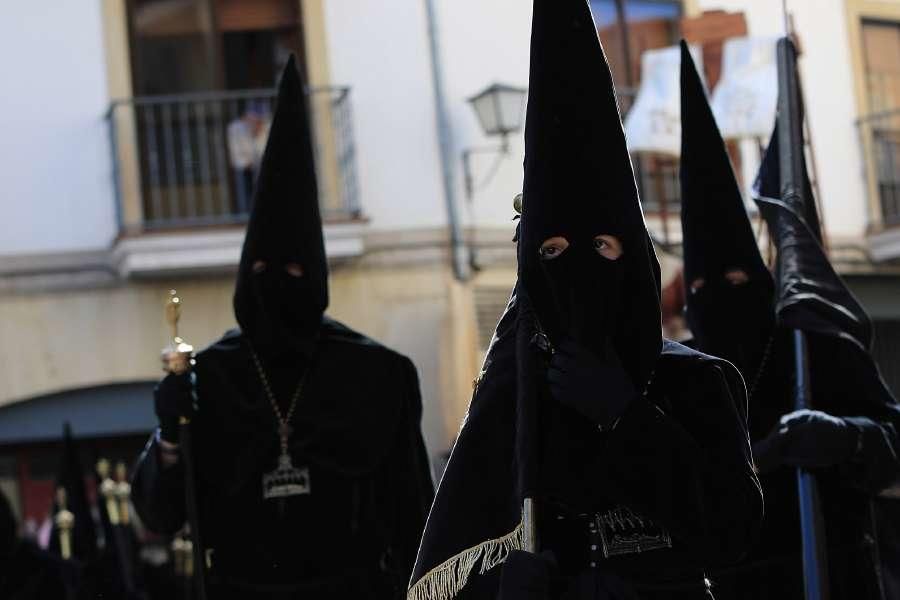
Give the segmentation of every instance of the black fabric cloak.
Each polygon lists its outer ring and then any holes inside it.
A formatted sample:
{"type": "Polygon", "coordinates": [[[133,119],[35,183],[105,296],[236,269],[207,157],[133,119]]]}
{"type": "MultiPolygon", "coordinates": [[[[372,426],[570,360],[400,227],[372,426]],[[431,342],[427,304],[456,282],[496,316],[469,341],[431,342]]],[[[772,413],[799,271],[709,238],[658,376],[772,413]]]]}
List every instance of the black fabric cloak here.
{"type": "Polygon", "coordinates": [[[69,584],[73,567],[56,556],[42,550],[30,541],[21,540],[18,535],[18,526],[8,499],[4,493],[0,490],[0,598],[7,600],[64,600],[70,597],[69,584]]]}
{"type": "Polygon", "coordinates": [[[599,581],[611,579],[637,598],[705,598],[704,568],[738,559],[761,518],[761,495],[752,467],[746,426],[745,387],[737,370],[730,364],[661,339],[659,268],[642,216],[611,77],[587,4],[579,0],[535,0],[532,35],[531,77],[526,127],[525,184],[518,242],[519,281],[495,333],[472,401],[443,477],[427,523],[408,594],[408,600],[446,600],[454,598],[496,599],[502,565],[510,551],[523,548],[523,500],[535,498],[538,514],[537,530],[539,547],[553,552],[560,567],[551,598],[608,598],[611,589],[599,581]],[[612,431],[604,430],[550,397],[546,375],[548,351],[578,323],[559,321],[557,291],[547,283],[537,256],[544,239],[561,235],[572,242],[569,251],[585,255],[585,242],[598,234],[614,234],[623,244],[621,281],[605,290],[606,281],[587,271],[581,279],[598,288],[596,312],[606,311],[620,291],[627,300],[615,312],[615,322],[605,322],[615,351],[639,393],[612,431]],[[578,520],[587,516],[640,525],[639,537],[649,527],[670,537],[671,546],[610,555],[591,568],[590,544],[578,520]]]}
{"type": "MultiPolygon", "coordinates": [[[[832,598],[879,598],[879,563],[892,551],[889,531],[880,532],[872,527],[872,514],[884,511],[874,499],[897,475],[897,408],[883,384],[868,353],[868,317],[834,272],[819,241],[820,232],[807,176],[805,180],[808,202],[802,209],[780,200],[777,136],[773,136],[757,184],[757,200],[779,252],[778,292],[780,300],[777,325],[772,275],[759,269],[762,260],[755,242],[749,246],[750,225],[730,165],[696,70],[682,54],[683,156],[682,174],[686,288],[698,277],[705,279],[704,287],[686,299],[689,322],[700,350],[713,351],[738,365],[750,387],[750,436],[755,443],[770,434],[782,415],[793,411],[793,346],[791,329],[798,326],[808,332],[813,408],[844,418],[862,432],[862,447],[853,462],[820,471],[819,478],[827,537],[832,598]],[[723,272],[707,268],[710,255],[720,264],[746,271],[749,281],[739,286],[721,283],[723,272]],[[700,164],[717,165],[717,171],[696,168],[700,164]]],[[[765,517],[761,531],[749,554],[736,566],[711,572],[716,598],[803,597],[796,473],[793,468],[781,467],[760,477],[765,497],[765,517]]]]}
{"type": "MultiPolygon", "coordinates": [[[[303,593],[321,597],[400,598],[410,572],[433,491],[427,458],[419,427],[422,407],[415,367],[406,358],[329,319],[324,321],[303,395],[294,418],[290,452],[296,466],[309,466],[312,493],[280,500],[263,500],[262,475],[275,467],[279,450],[275,417],[259,383],[245,336],[234,330],[198,355],[195,369],[200,410],[193,424],[198,478],[200,523],[205,545],[212,551],[211,587],[247,593],[303,593]]],[[[133,491],[134,504],[146,526],[153,531],[172,534],[185,523],[182,467],[162,468],[155,438],[142,456],[133,491]]]]}
{"type": "MultiPolygon", "coordinates": [[[[191,423],[196,464],[200,525],[205,547],[211,552],[210,599],[241,595],[246,598],[342,597],[388,599],[402,597],[434,488],[420,428],[422,406],[416,370],[409,359],[322,315],[328,303],[327,270],[305,94],[293,59],[282,76],[276,109],[260,173],[239,269],[234,298],[235,315],[240,326],[195,356],[197,411],[191,423]],[[278,421],[253,360],[257,354],[283,415],[301,378],[306,380],[290,424],[289,453],[295,467],[308,467],[311,494],[264,500],[263,476],[277,467],[279,452],[278,421]]],[[[163,467],[156,437],[142,455],[132,487],[134,505],[149,530],[173,534],[185,521],[182,465],[163,467]]]]}

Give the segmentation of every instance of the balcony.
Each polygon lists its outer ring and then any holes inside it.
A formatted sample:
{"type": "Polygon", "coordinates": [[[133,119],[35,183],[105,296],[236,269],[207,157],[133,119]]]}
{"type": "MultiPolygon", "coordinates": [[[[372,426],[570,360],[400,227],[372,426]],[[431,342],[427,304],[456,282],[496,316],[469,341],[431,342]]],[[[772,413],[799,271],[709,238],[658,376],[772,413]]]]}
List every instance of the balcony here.
{"type": "MultiPolygon", "coordinates": [[[[151,276],[183,271],[205,271],[232,268],[236,263],[252,200],[252,188],[273,111],[276,91],[268,89],[142,97],[113,102],[107,115],[110,133],[119,235],[112,254],[121,276],[151,276]]],[[[359,200],[349,87],[311,88],[309,95],[320,204],[326,231],[326,244],[330,257],[337,258],[358,254],[362,250],[361,231],[364,221],[359,200]]]]}
{"type": "Polygon", "coordinates": [[[858,124],[866,158],[866,171],[869,194],[871,223],[869,239],[870,250],[874,260],[881,261],[900,258],[900,109],[894,109],[867,116],[859,120],[858,124]]]}

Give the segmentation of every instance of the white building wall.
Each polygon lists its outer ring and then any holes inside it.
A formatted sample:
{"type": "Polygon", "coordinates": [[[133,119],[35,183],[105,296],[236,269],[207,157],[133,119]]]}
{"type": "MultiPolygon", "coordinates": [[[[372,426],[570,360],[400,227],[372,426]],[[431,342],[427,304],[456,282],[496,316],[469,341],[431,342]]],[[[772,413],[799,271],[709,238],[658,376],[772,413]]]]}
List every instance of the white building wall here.
{"type": "MultiPolygon", "coordinates": [[[[6,6],[0,29],[6,47],[17,50],[0,56],[5,92],[0,99],[0,178],[0,203],[8,225],[0,238],[0,254],[52,252],[107,247],[115,232],[115,211],[104,113],[108,104],[99,2],[38,0],[6,6]]],[[[330,0],[325,3],[331,79],[353,87],[354,118],[361,199],[374,229],[383,230],[444,226],[446,219],[424,0],[393,0],[389,3],[330,0]]],[[[857,238],[864,232],[866,217],[862,159],[854,121],[856,115],[844,9],[841,0],[789,0],[805,51],[800,63],[806,87],[828,230],[839,237],[857,238]]],[[[483,135],[467,99],[494,81],[527,87],[531,5],[519,0],[436,0],[450,124],[453,137],[456,199],[464,222],[472,221],[464,192],[461,155],[463,148],[497,144],[483,135]]],[[[490,184],[476,191],[473,206],[477,224],[511,228],[511,198],[521,189],[523,149],[522,135],[516,135],[490,184]]],[[[749,0],[698,0],[700,8],[745,12],[752,35],[778,34],[781,28],[780,3],[749,0]]],[[[472,165],[477,184],[490,174],[494,156],[475,156],[472,165]]]]}
{"type": "Polygon", "coordinates": [[[470,223],[473,212],[478,227],[494,226],[509,227],[511,239],[514,227],[511,220],[513,214],[512,199],[522,188],[524,149],[524,139],[521,133],[510,138],[509,154],[501,159],[495,174],[491,177],[497,156],[493,154],[472,155],[472,171],[476,189],[471,212],[466,204],[461,154],[464,148],[498,146],[501,140],[485,137],[472,108],[467,100],[491,84],[497,82],[527,88],[528,82],[532,3],[519,0],[438,0],[449,116],[454,133],[458,197],[465,221],[470,223]]]}
{"type": "MultiPolygon", "coordinates": [[[[866,193],[862,152],[855,122],[858,112],[854,96],[854,84],[844,3],[840,0],[788,0],[788,6],[803,49],[800,65],[817,163],[825,225],[832,237],[847,242],[861,241],[867,222],[866,193]]],[[[698,0],[700,10],[722,9],[732,12],[744,11],[751,35],[781,35],[784,29],[780,2],[761,2],[757,0],[698,0]]]]}
{"type": "Polygon", "coordinates": [[[99,0],[34,0],[3,3],[0,36],[6,51],[0,54],[0,72],[3,78],[3,91],[0,95],[0,207],[4,220],[0,235],[0,255],[40,253],[103,248],[109,244],[115,232],[115,214],[107,131],[104,116],[108,103],[100,6],[99,0]]]}
{"type": "MultiPolygon", "coordinates": [[[[826,227],[835,240],[858,242],[864,234],[867,218],[863,159],[855,122],[858,110],[855,104],[846,17],[842,0],[788,0],[804,50],[800,63],[807,99],[826,227]]],[[[514,0],[495,0],[487,3],[476,0],[438,0],[446,89],[455,145],[457,197],[465,222],[470,222],[472,213],[466,205],[460,154],[465,147],[493,145],[499,141],[483,135],[467,99],[494,81],[527,87],[531,12],[531,3],[514,0]]],[[[511,226],[511,199],[522,187],[523,136],[511,138],[510,151],[487,186],[476,191],[472,208],[478,226],[511,226]]],[[[779,35],[782,30],[781,3],[750,0],[698,0],[701,11],[719,9],[745,13],[751,35],[779,35]]],[[[478,184],[492,171],[494,156],[475,156],[472,161],[474,178],[478,184]]]]}
{"type": "MultiPolygon", "coordinates": [[[[354,0],[329,0],[326,4],[327,37],[332,81],[352,86],[361,196],[365,213],[372,218],[372,228],[379,229],[444,226],[447,220],[435,115],[431,62],[424,0],[400,0],[384,3],[359,2],[354,0]]],[[[467,99],[496,81],[527,88],[528,77],[531,4],[517,0],[453,0],[435,1],[448,114],[453,144],[452,164],[458,213],[465,224],[472,221],[465,195],[461,154],[465,147],[498,145],[500,140],[485,138],[467,99]]],[[[511,227],[512,198],[522,187],[523,140],[521,134],[510,139],[510,153],[503,159],[489,185],[477,191],[473,205],[478,225],[511,227]]],[[[477,183],[486,179],[495,157],[482,155],[473,158],[473,170],[477,183]]]]}
{"type": "Polygon", "coordinates": [[[331,78],[336,84],[352,86],[352,92],[359,186],[364,214],[371,218],[371,228],[384,230],[443,226],[448,221],[442,177],[424,2],[420,0],[392,0],[384,2],[361,2],[357,0],[326,0],[325,11],[331,78]]]}

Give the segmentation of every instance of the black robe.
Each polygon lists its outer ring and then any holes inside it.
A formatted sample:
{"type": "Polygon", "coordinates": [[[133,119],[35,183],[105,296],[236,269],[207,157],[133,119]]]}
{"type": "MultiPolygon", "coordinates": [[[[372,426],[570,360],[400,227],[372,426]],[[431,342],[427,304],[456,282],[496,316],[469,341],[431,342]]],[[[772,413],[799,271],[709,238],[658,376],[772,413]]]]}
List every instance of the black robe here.
{"type": "MultiPolygon", "coordinates": [[[[309,466],[311,494],[280,499],[263,499],[262,476],[275,468],[279,451],[274,412],[262,388],[244,337],[235,330],[196,356],[198,411],[193,423],[201,533],[206,547],[211,553],[210,590],[212,599],[240,591],[245,598],[344,597],[383,599],[402,597],[434,490],[420,427],[422,407],[416,371],[410,360],[327,318],[309,363],[291,377],[270,375],[276,395],[286,401],[305,367],[311,370],[294,416],[290,450],[295,467],[309,466]]],[[[173,534],[185,521],[182,467],[161,468],[156,441],[152,439],[141,458],[133,485],[134,506],[150,530],[173,534]]]]}
{"type": "MultiPolygon", "coordinates": [[[[879,553],[891,548],[879,549],[877,542],[890,543],[891,531],[876,531],[872,521],[879,512],[892,512],[891,504],[897,500],[880,500],[874,497],[889,486],[900,471],[898,432],[900,428],[900,409],[893,403],[859,402],[865,395],[850,378],[831,377],[832,373],[863,368],[855,363],[857,353],[839,341],[815,334],[808,334],[810,356],[813,408],[846,419],[863,431],[862,447],[853,462],[817,471],[828,545],[829,579],[833,598],[880,598],[879,553]]],[[[796,468],[782,467],[760,477],[765,497],[765,518],[758,538],[741,565],[711,574],[717,599],[783,598],[802,597],[803,589],[799,511],[796,468]]],[[[779,327],[775,332],[771,350],[750,405],[750,439],[755,443],[769,435],[781,416],[793,411],[793,345],[791,331],[779,327]]],[[[745,373],[749,381],[755,374],[745,373]]]]}
{"type": "Polygon", "coordinates": [[[0,559],[0,597],[4,600],[64,600],[75,597],[70,583],[78,577],[78,567],[72,562],[68,563],[53,555],[40,549],[30,541],[17,541],[11,554],[0,559]]]}
{"type": "MultiPolygon", "coordinates": [[[[550,598],[592,600],[611,598],[670,599],[706,599],[705,569],[738,560],[750,543],[762,517],[762,495],[753,470],[746,424],[746,393],[739,372],[730,364],[666,340],[647,396],[635,400],[613,431],[603,432],[579,414],[551,400],[540,368],[532,380],[538,389],[539,449],[538,537],[540,550],[553,552],[558,568],[550,598]],[[647,525],[634,532],[667,532],[671,539],[671,547],[602,558],[592,554],[583,514],[605,514],[625,508],[647,525]],[[621,596],[607,596],[610,589],[625,590],[621,596]]],[[[429,521],[430,535],[423,544],[413,583],[433,576],[426,567],[482,531],[491,536],[501,533],[518,518],[516,465],[519,461],[514,423],[520,418],[515,398],[522,348],[516,349],[517,339],[531,339],[519,334],[519,312],[514,298],[498,328],[459,440],[453,452],[429,521]]],[[[480,554],[467,580],[454,597],[431,587],[411,590],[410,598],[497,599],[503,566],[490,567],[480,554]]],[[[542,353],[530,343],[528,353],[542,353]]]]}
{"type": "Polygon", "coordinates": [[[762,496],[754,473],[747,439],[743,383],[731,365],[667,341],[647,397],[636,401],[612,432],[603,433],[580,415],[548,399],[543,408],[550,426],[544,430],[541,475],[546,496],[540,510],[538,535],[542,551],[551,551],[558,565],[549,598],[589,600],[610,598],[671,599],[706,599],[705,570],[738,560],[750,543],[762,518],[762,496]],[[591,542],[579,515],[620,513],[624,506],[648,526],[623,535],[663,531],[669,534],[672,547],[607,557],[591,556],[591,542]],[[594,557],[600,567],[588,569],[594,557]]]}

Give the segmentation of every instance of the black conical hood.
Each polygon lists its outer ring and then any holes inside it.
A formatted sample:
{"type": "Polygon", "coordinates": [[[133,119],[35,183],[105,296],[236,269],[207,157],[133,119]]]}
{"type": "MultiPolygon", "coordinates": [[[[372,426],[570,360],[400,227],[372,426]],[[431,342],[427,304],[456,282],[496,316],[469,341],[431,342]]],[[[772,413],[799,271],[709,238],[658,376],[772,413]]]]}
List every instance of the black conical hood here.
{"type": "MultiPolygon", "coordinates": [[[[801,132],[800,146],[794,150],[801,155],[800,185],[804,196],[788,196],[783,193],[785,183],[781,175],[779,139],[779,125],[776,125],[754,185],[755,200],[767,224],[770,236],[777,250],[776,274],[777,278],[776,311],[782,323],[789,327],[847,340],[868,355],[871,351],[873,335],[871,320],[865,310],[833,267],[822,244],[820,222],[807,169],[801,132]]],[[[801,111],[797,118],[803,121],[802,104],[801,111]]]]}
{"type": "Polygon", "coordinates": [[[802,92],[796,66],[796,49],[788,38],[779,41],[780,54],[785,62],[780,64],[780,106],[776,126],[758,174],[754,189],[755,200],[767,224],[771,238],[777,250],[776,277],[776,311],[781,325],[809,333],[810,369],[814,386],[831,390],[839,389],[851,376],[856,383],[854,396],[844,399],[863,407],[868,402],[896,404],[872,357],[873,331],[869,315],[834,268],[822,243],[821,225],[806,163],[803,127],[804,117],[802,92]],[[798,173],[783,173],[781,168],[782,152],[796,153],[798,173]],[[782,148],[780,132],[782,127],[795,127],[796,139],[786,139],[782,148]],[[793,111],[783,112],[785,101],[794,90],[798,99],[793,111]]]}
{"type": "Polygon", "coordinates": [[[532,27],[530,81],[525,133],[525,165],[523,207],[519,243],[519,277],[539,319],[546,319],[550,310],[549,291],[540,275],[539,249],[544,240],[553,236],[575,237],[607,233],[618,236],[623,243],[626,279],[623,283],[628,295],[627,308],[614,344],[628,371],[643,383],[656,362],[661,346],[659,295],[659,267],[643,219],[612,78],[588,4],[583,0],[535,0],[532,27]]]}
{"type": "Polygon", "coordinates": [[[681,100],[682,142],[680,171],[681,191],[681,211],[684,258],[684,277],[688,286],[697,279],[721,279],[729,269],[736,268],[743,270],[751,277],[767,283],[768,287],[773,287],[772,278],[761,256],[724,141],[719,131],[706,95],[705,89],[686,42],[681,41],[681,100]]]}
{"type": "Polygon", "coordinates": [[[266,304],[269,299],[282,311],[295,311],[305,325],[297,327],[294,337],[313,337],[328,303],[327,264],[319,205],[312,137],[307,98],[293,55],[282,74],[268,140],[256,182],[253,205],[248,225],[240,262],[234,299],[235,316],[244,333],[262,345],[269,344],[284,326],[273,317],[274,310],[266,304]],[[301,263],[303,270],[302,287],[286,301],[270,288],[261,290],[254,280],[253,263],[262,260],[277,269],[290,262],[301,263]]]}

